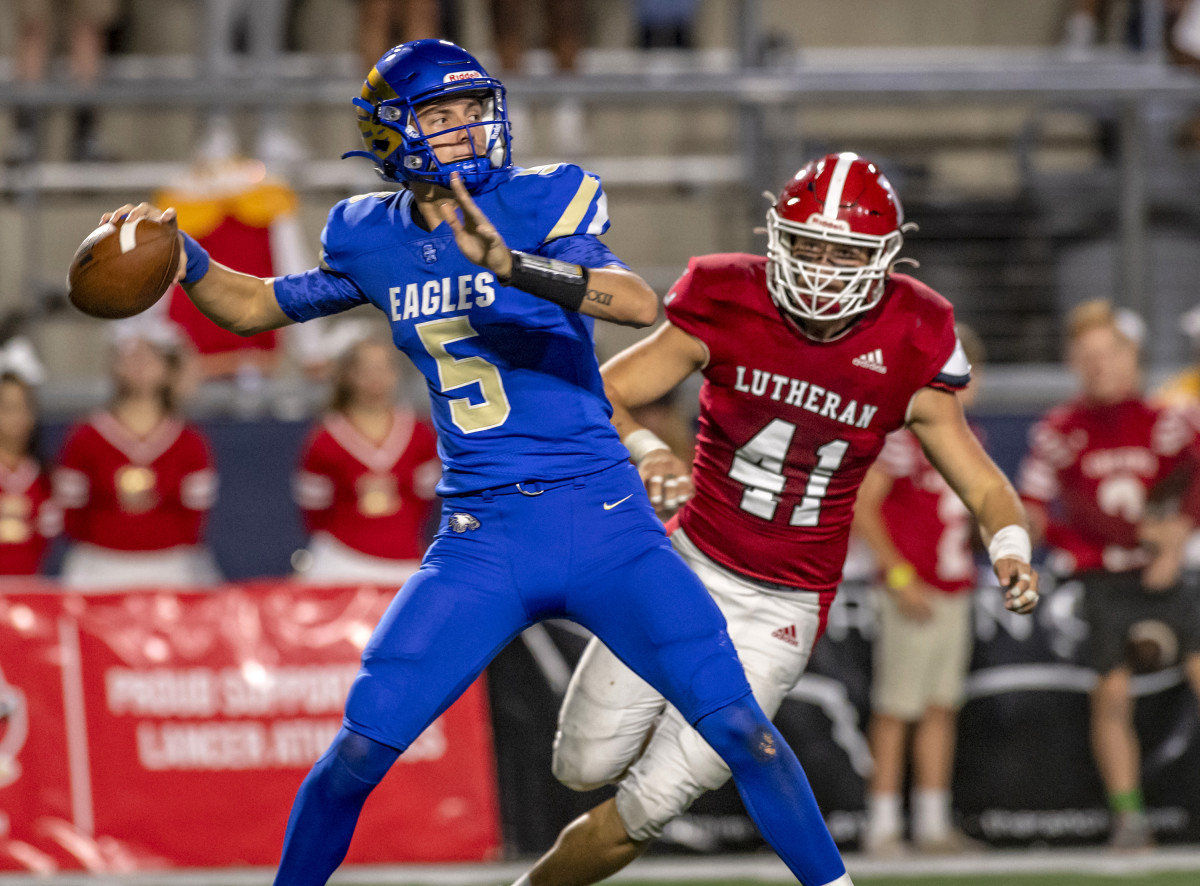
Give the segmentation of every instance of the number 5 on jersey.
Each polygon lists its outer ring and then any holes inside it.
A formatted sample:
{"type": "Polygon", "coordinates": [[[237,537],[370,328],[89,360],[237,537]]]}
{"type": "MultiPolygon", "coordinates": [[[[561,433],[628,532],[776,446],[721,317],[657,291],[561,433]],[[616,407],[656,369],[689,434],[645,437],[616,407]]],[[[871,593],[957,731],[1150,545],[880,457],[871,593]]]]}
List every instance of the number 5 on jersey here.
{"type": "Polygon", "coordinates": [[[510,412],[510,405],[500,373],[496,366],[479,356],[456,357],[448,352],[446,345],[478,336],[466,316],[456,316],[416,324],[415,330],[427,352],[433,357],[437,366],[440,389],[443,393],[477,383],[484,402],[475,405],[466,397],[450,400],[451,420],[465,434],[499,427],[506,421],[510,412]]]}
{"type": "MultiPolygon", "coordinates": [[[[746,486],[740,504],[742,509],[765,520],[773,520],[786,484],[783,468],[796,428],[794,423],[776,418],[736,451],[728,476],[746,486]]],[[[809,475],[801,501],[792,511],[788,525],[810,527],[819,525],[821,506],[831,479],[841,464],[849,445],[848,441],[837,439],[816,448],[817,465],[809,475]]]]}

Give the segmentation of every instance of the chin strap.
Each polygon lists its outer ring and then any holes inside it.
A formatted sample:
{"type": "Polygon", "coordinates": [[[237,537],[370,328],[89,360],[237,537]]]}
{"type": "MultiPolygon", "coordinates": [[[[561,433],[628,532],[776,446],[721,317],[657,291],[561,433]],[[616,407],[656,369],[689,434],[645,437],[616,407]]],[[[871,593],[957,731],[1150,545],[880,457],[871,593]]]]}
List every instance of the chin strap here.
{"type": "Polygon", "coordinates": [[[389,173],[389,168],[396,168],[391,164],[385,164],[380,162],[377,156],[369,152],[360,150],[346,152],[341,155],[341,159],[345,159],[355,157],[363,157],[369,159],[375,164],[374,169],[383,179],[393,182],[401,182],[394,174],[389,173]]]}

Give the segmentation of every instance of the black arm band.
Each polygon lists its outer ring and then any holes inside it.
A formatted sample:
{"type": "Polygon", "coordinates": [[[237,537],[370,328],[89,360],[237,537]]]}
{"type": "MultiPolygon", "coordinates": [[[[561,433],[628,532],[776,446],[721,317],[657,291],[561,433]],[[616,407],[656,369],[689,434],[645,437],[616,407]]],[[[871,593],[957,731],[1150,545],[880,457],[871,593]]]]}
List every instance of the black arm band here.
{"type": "Polygon", "coordinates": [[[573,311],[579,311],[586,295],[588,283],[588,269],[578,265],[514,250],[510,253],[512,257],[512,269],[508,278],[498,280],[503,285],[513,287],[547,300],[573,311]]]}

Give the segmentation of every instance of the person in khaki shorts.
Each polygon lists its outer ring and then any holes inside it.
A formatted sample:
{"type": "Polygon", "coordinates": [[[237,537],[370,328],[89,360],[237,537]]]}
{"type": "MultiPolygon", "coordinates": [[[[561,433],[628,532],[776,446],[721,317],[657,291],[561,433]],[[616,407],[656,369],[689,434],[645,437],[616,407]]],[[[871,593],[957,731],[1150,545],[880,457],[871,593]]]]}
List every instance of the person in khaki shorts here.
{"type": "MultiPolygon", "coordinates": [[[[913,843],[920,852],[960,852],[973,845],[952,823],[950,786],[956,738],[956,723],[971,651],[970,615],[971,593],[977,577],[971,546],[972,525],[969,511],[923,453],[918,439],[903,429],[890,434],[879,457],[863,482],[857,502],[854,528],[875,553],[883,578],[884,592],[879,595],[879,632],[876,640],[869,737],[875,768],[869,787],[865,849],[870,855],[893,856],[907,851],[902,839],[902,789],[906,761],[910,753],[914,764],[914,783],[911,803],[913,843]]],[[[961,323],[955,328],[973,369],[971,384],[957,394],[966,409],[974,399],[985,354],[978,336],[961,323]]]]}
{"type": "MultiPolygon", "coordinates": [[[[69,59],[69,75],[72,89],[87,88],[99,78],[103,61],[107,29],[113,25],[120,11],[120,0],[15,0],[19,36],[15,61],[17,80],[30,83],[45,81],[58,37],[64,38],[69,59]]],[[[12,163],[33,162],[42,150],[39,112],[35,108],[19,107],[16,112],[13,142],[7,160],[12,163]]],[[[69,152],[72,161],[86,162],[104,159],[96,131],[94,111],[90,106],[78,106],[74,113],[74,126],[69,152]]],[[[63,79],[56,74],[52,79],[63,79]]]]}

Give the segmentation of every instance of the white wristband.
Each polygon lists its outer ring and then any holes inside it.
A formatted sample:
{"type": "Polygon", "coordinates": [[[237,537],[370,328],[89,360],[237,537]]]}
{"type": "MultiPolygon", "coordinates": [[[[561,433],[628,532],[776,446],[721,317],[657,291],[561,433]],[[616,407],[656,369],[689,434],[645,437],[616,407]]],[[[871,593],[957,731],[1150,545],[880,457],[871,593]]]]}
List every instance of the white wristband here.
{"type": "Polygon", "coordinates": [[[670,451],[670,447],[649,429],[642,428],[627,435],[622,441],[629,451],[634,463],[639,464],[651,452],[661,450],[670,451]]]}
{"type": "Polygon", "coordinates": [[[1030,536],[1024,527],[1014,524],[1010,524],[997,531],[988,546],[989,557],[993,565],[1000,559],[1007,558],[1014,558],[1026,563],[1031,563],[1032,547],[1030,536]]]}

